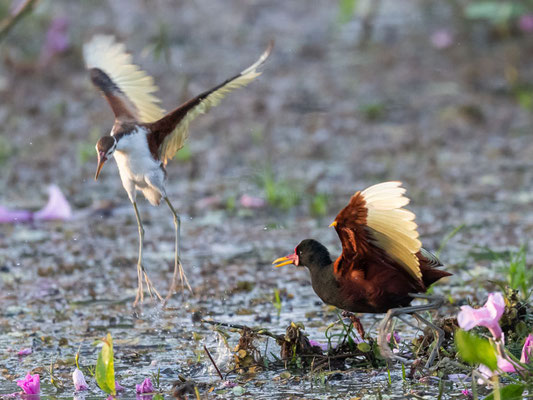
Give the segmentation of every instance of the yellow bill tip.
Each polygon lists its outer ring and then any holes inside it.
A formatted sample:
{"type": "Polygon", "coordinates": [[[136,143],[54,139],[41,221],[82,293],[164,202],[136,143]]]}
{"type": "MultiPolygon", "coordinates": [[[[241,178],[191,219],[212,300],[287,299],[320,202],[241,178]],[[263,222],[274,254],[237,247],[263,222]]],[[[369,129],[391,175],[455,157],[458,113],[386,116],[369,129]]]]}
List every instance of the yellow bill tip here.
{"type": "Polygon", "coordinates": [[[330,227],[336,227],[337,225],[337,221],[333,221],[329,226],[330,227]]]}
{"type": "Polygon", "coordinates": [[[293,260],[288,257],[281,257],[273,261],[274,267],[278,268],[286,265],[293,264],[293,260]],[[278,265],[275,265],[276,264],[278,265]]]}

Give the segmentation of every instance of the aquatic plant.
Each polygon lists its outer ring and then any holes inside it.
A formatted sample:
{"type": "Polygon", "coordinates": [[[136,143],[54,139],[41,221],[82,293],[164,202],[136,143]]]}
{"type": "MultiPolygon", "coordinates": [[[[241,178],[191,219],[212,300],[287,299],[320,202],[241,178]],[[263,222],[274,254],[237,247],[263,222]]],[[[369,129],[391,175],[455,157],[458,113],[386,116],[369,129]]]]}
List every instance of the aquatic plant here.
{"type": "Polygon", "coordinates": [[[34,395],[36,394],[40,394],[40,378],[39,374],[31,375],[29,372],[24,379],[16,381],[17,385],[23,390],[24,394],[34,395]]]}
{"type": "Polygon", "coordinates": [[[99,387],[105,392],[112,395],[116,395],[117,387],[115,380],[113,350],[113,343],[111,335],[108,333],[106,337],[102,339],[103,345],[98,357],[95,372],[96,380],[99,387]]]}
{"type": "Polygon", "coordinates": [[[150,378],[145,378],[143,382],[140,384],[136,384],[136,393],[140,394],[147,393],[153,393],[154,391],[154,387],[152,383],[150,378]]]}
{"type": "Polygon", "coordinates": [[[25,356],[31,354],[32,354],[32,348],[25,348],[16,353],[19,356],[25,356]]]}
{"type": "Polygon", "coordinates": [[[495,340],[499,340],[502,336],[502,332],[499,321],[505,310],[505,302],[501,293],[490,293],[488,299],[484,306],[478,309],[475,309],[469,306],[462,306],[457,318],[460,327],[467,331],[477,326],[482,326],[488,328],[495,340]]]}
{"type": "Polygon", "coordinates": [[[89,387],[86,381],[83,373],[80,369],[76,367],[72,375],[72,377],[76,392],[77,391],[83,391],[88,390],[89,387]]]}
{"type": "Polygon", "coordinates": [[[455,332],[455,341],[458,353],[463,360],[471,364],[480,364],[475,374],[479,376],[478,383],[494,385],[494,392],[488,398],[520,398],[525,389],[530,377],[528,364],[533,347],[533,334],[529,334],[525,340],[522,349],[520,360],[517,360],[505,346],[505,337],[499,324],[501,318],[505,311],[505,299],[501,293],[490,293],[484,306],[477,309],[467,306],[463,306],[458,316],[458,323],[461,328],[455,332]],[[498,376],[503,373],[518,373],[523,383],[518,380],[500,389],[498,376]],[[492,337],[488,339],[466,332],[475,327],[487,327],[491,333],[492,337]]]}

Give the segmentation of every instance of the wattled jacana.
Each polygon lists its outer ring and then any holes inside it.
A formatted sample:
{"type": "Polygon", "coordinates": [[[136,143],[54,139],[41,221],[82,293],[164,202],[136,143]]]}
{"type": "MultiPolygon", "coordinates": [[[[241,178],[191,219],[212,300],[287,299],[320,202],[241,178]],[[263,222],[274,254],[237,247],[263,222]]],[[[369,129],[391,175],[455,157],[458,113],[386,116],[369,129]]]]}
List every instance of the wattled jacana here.
{"type": "Polygon", "coordinates": [[[309,269],[313,288],[316,294],[326,303],[348,311],[366,313],[387,313],[379,328],[378,342],[382,352],[388,358],[401,358],[393,355],[386,342],[386,335],[393,317],[408,313],[435,330],[437,337],[437,345],[428,359],[428,366],[432,363],[440,344],[443,332],[422,317],[416,312],[437,308],[441,301],[418,306],[408,307],[414,297],[428,297],[417,294],[425,292],[430,285],[443,277],[452,275],[448,272],[435,268],[442,265],[438,258],[421,247],[414,214],[402,207],[409,203],[409,199],[404,196],[405,189],[401,187],[401,182],[386,182],[372,186],[361,192],[357,192],[352,196],[348,205],[338,213],[333,223],[342,245],[342,254],[333,261],[326,247],[314,239],[303,240],[295,249],[294,254],[274,260],[276,267],[291,264],[298,266],[305,266],[309,269]]]}
{"type": "Polygon", "coordinates": [[[175,292],[178,272],[182,283],[190,288],[180,260],[180,218],[168,198],[165,190],[166,174],[165,166],[183,146],[188,136],[189,123],[196,117],[217,105],[224,96],[231,91],[248,84],[261,74],[257,70],[268,57],[273,47],[273,42],[255,63],[232,78],[198,95],[166,114],[158,104],[161,101],[152,94],[157,90],[151,77],[131,63],[132,56],[127,53],[123,44],[116,43],[113,37],[97,35],[84,46],[84,56],[92,82],[105,96],[115,116],[115,121],[109,136],[105,136],[98,140],[96,147],[98,158],[95,180],[97,179],[105,162],[114,155],[123,185],[134,208],[139,232],[139,248],[137,268],[138,288],[134,306],[143,301],[143,275],[150,295],[155,294],[161,301],[162,298],[152,284],[142,263],[142,256],[144,232],[136,201],[137,190],[141,191],[152,205],[158,205],[163,198],[173,214],[175,229],[175,263],[173,277],[166,300],[175,292]]]}

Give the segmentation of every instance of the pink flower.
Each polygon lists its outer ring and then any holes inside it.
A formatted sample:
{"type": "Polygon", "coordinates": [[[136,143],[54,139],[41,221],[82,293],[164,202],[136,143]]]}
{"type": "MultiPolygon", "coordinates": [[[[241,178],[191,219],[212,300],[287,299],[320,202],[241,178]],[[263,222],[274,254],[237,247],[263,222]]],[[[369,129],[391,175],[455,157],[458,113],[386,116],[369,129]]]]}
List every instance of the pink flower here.
{"type": "Polygon", "coordinates": [[[533,32],[533,17],[532,13],[527,15],[523,15],[519,18],[518,22],[518,26],[522,31],[527,33],[532,32],[533,32]]]}
{"type": "Polygon", "coordinates": [[[463,395],[469,399],[472,399],[473,397],[473,396],[470,390],[466,389],[463,389],[461,392],[463,395]]]}
{"type": "Polygon", "coordinates": [[[30,222],[33,218],[33,215],[31,211],[25,210],[11,210],[7,208],[0,206],[0,223],[30,222]]]}
{"type": "Polygon", "coordinates": [[[533,334],[529,334],[525,341],[522,351],[521,357],[520,360],[521,362],[526,364],[530,362],[530,360],[529,355],[530,357],[532,350],[533,352],[533,334]]]}
{"type": "Polygon", "coordinates": [[[453,43],[453,36],[448,29],[441,29],[432,33],[431,37],[430,38],[431,43],[435,48],[440,49],[444,49],[450,47],[453,43]]]}
{"type": "MultiPolygon", "coordinates": [[[[497,355],[497,370],[493,371],[489,368],[483,364],[479,366],[478,370],[486,379],[490,379],[493,375],[497,375],[501,372],[510,373],[516,372],[515,366],[511,362],[499,355],[497,355]]],[[[480,379],[477,383],[482,384],[484,381],[480,379]]]]}
{"type": "Polygon", "coordinates": [[[499,321],[505,309],[505,304],[504,299],[501,293],[490,293],[487,301],[483,307],[476,309],[469,306],[462,306],[457,318],[459,326],[463,329],[467,331],[477,326],[483,326],[489,329],[495,340],[499,340],[502,336],[502,331],[499,325],[499,321]]]}
{"type": "Polygon", "coordinates": [[[401,342],[401,338],[399,334],[395,331],[393,331],[393,334],[389,333],[387,334],[386,339],[387,342],[390,343],[392,338],[394,338],[395,345],[401,342]]]}
{"type": "Polygon", "coordinates": [[[122,386],[117,382],[115,382],[115,389],[117,392],[122,391],[124,391],[124,387],[122,386]]]}
{"type": "Polygon", "coordinates": [[[23,380],[17,380],[16,382],[18,386],[22,389],[25,394],[39,394],[40,392],[40,378],[38,374],[32,375],[29,372],[23,380]]]}
{"type": "Polygon", "coordinates": [[[50,185],[48,189],[49,193],[49,199],[47,204],[40,210],[34,213],[34,218],[37,220],[65,220],[70,218],[72,213],[71,211],[71,207],[59,188],[55,185],[50,185]]]}
{"type": "Polygon", "coordinates": [[[49,198],[48,202],[40,211],[34,212],[27,210],[13,210],[0,206],[0,223],[30,222],[33,220],[62,220],[69,219],[72,213],[70,205],[58,187],[54,185],[48,187],[49,194],[49,198]]]}
{"type": "Polygon", "coordinates": [[[45,42],[41,50],[40,58],[39,62],[40,66],[44,67],[50,63],[50,62],[55,56],[64,52],[69,48],[70,44],[68,33],[68,29],[69,21],[64,17],[56,17],[51,21],[50,26],[46,34],[45,42]]]}
{"type": "Polygon", "coordinates": [[[223,382],[223,386],[227,388],[232,388],[238,385],[237,383],[229,380],[227,380],[223,382]]]}
{"type": "Polygon", "coordinates": [[[328,344],[317,342],[319,341],[311,340],[310,338],[309,342],[312,347],[318,347],[323,351],[327,351],[328,349],[328,344]]]}
{"type": "Polygon", "coordinates": [[[145,393],[150,393],[154,392],[154,388],[150,378],[146,378],[142,383],[143,384],[137,384],[136,387],[136,393],[140,394],[145,393]]]}
{"type": "Polygon", "coordinates": [[[264,207],[266,203],[264,199],[257,197],[252,196],[245,194],[243,194],[240,199],[240,203],[242,207],[249,208],[260,208],[264,207]]]}
{"type": "Polygon", "coordinates": [[[32,354],[32,348],[26,348],[21,350],[16,354],[19,356],[25,356],[31,354],[32,354]]]}
{"type": "Polygon", "coordinates": [[[81,370],[77,368],[75,368],[75,369],[72,376],[76,391],[81,391],[88,390],[88,385],[81,370]]]}

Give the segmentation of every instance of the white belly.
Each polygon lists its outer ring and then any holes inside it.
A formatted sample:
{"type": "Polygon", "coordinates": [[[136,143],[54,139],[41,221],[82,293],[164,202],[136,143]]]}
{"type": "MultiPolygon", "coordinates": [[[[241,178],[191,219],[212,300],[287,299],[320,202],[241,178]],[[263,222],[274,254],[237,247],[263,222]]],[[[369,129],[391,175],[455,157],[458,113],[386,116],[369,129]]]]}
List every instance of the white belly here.
{"type": "Polygon", "coordinates": [[[161,162],[153,159],[148,147],[146,136],[143,131],[123,137],[119,141],[114,155],[123,185],[131,201],[135,201],[136,194],[136,190],[142,191],[146,198],[154,205],[159,204],[161,197],[165,195],[164,180],[165,182],[165,175],[161,167],[161,162]]]}

